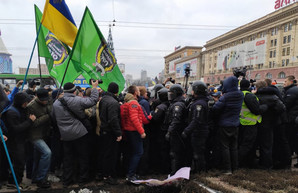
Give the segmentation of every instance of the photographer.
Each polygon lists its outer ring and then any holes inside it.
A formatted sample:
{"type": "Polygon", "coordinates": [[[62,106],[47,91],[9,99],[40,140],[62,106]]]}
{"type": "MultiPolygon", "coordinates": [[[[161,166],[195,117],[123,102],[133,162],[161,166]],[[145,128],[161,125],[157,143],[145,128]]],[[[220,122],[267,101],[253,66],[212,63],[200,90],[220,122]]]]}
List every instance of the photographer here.
{"type": "Polygon", "coordinates": [[[98,84],[98,80],[92,81],[92,85],[91,96],[84,98],[75,96],[76,90],[76,86],[72,83],[69,82],[64,85],[64,96],[60,99],[56,100],[53,106],[53,115],[56,119],[57,124],[60,132],[63,143],[64,152],[63,169],[63,185],[67,187],[73,182],[74,167],[74,162],[77,160],[79,164],[79,183],[83,184],[89,181],[89,145],[88,128],[88,124],[86,123],[86,119],[84,109],[89,108],[93,106],[97,103],[99,95],[97,88],[98,84]]]}

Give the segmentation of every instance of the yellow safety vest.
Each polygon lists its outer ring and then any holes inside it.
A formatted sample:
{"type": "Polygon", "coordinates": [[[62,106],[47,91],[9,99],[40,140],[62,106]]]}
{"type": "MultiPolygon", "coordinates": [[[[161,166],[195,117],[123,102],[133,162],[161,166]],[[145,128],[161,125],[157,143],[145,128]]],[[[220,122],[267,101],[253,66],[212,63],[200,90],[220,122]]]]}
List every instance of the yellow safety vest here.
{"type": "MultiPolygon", "coordinates": [[[[255,125],[258,121],[260,124],[262,120],[262,116],[260,115],[256,115],[252,113],[251,112],[246,105],[244,101],[243,100],[242,107],[240,114],[240,121],[241,125],[255,125]]],[[[244,95],[244,98],[247,93],[252,93],[248,91],[242,91],[244,95]]],[[[256,97],[258,101],[260,100],[256,97]]]]}

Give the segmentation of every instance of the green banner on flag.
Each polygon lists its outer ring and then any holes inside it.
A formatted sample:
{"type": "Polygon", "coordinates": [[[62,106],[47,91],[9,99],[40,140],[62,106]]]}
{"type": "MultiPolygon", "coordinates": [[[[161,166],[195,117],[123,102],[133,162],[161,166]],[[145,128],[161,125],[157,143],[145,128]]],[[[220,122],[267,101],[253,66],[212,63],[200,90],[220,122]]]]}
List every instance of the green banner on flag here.
{"type": "Polygon", "coordinates": [[[125,80],[117,64],[116,59],[109,48],[108,49],[107,43],[93,18],[92,14],[87,7],[86,7],[80,27],[73,47],[71,61],[77,65],[80,65],[82,71],[82,74],[89,83],[89,79],[99,79],[103,80],[103,84],[99,85],[102,89],[106,91],[110,82],[114,82],[118,84],[120,93],[124,88],[125,80]]]}
{"type": "MultiPolygon", "coordinates": [[[[43,26],[41,26],[40,33],[38,37],[38,53],[40,57],[44,57],[46,62],[47,67],[51,76],[56,79],[59,84],[61,84],[62,79],[66,69],[67,64],[69,60],[69,56],[70,50],[67,45],[58,40],[56,36],[43,26]]],[[[81,74],[80,66],[74,66],[74,62],[70,61],[65,78],[63,83],[72,82],[81,74]]],[[[38,31],[40,25],[41,17],[42,19],[42,14],[38,7],[35,4],[35,13],[36,27],[36,31],[38,31]]]]}

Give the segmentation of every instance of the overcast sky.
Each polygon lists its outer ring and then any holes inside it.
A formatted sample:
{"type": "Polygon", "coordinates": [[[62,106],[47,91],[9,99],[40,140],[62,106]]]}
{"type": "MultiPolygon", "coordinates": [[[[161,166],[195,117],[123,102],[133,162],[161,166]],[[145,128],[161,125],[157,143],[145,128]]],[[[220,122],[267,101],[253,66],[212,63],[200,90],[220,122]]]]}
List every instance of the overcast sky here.
{"type": "MultiPolygon", "coordinates": [[[[209,40],[225,33],[231,30],[268,14],[274,11],[275,0],[194,0],[66,0],[66,1],[77,25],[79,26],[85,7],[88,6],[92,13],[99,27],[106,39],[108,35],[108,26],[115,19],[115,25],[112,30],[115,52],[118,63],[124,63],[126,66],[126,74],[132,74],[134,78],[139,78],[141,69],[147,70],[148,76],[155,77],[164,67],[164,57],[174,51],[174,46],[202,46],[209,40]]],[[[8,50],[12,54],[13,66],[13,71],[18,72],[18,67],[27,67],[36,34],[34,20],[34,3],[43,11],[45,0],[0,0],[0,22],[1,36],[8,50]]],[[[38,62],[36,50],[30,66],[36,67],[38,62]]]]}

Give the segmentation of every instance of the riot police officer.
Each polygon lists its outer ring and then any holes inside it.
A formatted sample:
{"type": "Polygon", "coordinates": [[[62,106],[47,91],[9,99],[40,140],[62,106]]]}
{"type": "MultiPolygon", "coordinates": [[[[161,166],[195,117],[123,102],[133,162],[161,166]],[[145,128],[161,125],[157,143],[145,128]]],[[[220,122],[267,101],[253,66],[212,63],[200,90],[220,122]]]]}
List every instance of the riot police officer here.
{"type": "Polygon", "coordinates": [[[160,98],[159,100],[158,97],[158,91],[163,88],[165,87],[161,84],[156,84],[153,88],[151,92],[150,99],[150,103],[151,111],[154,111],[156,107],[160,104],[161,104],[160,98]]]}
{"type": "Polygon", "coordinates": [[[152,138],[150,142],[150,154],[150,158],[152,169],[158,173],[163,173],[168,174],[170,171],[169,163],[170,161],[169,153],[170,149],[169,142],[165,140],[165,136],[167,132],[167,128],[164,123],[165,117],[169,106],[168,95],[168,89],[166,88],[162,88],[157,92],[157,96],[158,100],[162,103],[158,105],[152,113],[151,128],[151,136],[152,138]]]}
{"type": "Polygon", "coordinates": [[[182,167],[186,167],[186,162],[185,158],[186,158],[185,152],[186,148],[185,142],[181,136],[182,132],[186,125],[185,119],[186,111],[185,98],[183,97],[184,91],[181,85],[177,84],[171,86],[168,92],[168,100],[170,101],[170,105],[166,115],[166,124],[170,126],[168,126],[168,131],[166,135],[166,139],[169,140],[170,144],[171,169],[171,175],[175,174],[177,170],[178,170],[182,167]]]}
{"type": "Polygon", "coordinates": [[[205,83],[201,81],[195,81],[192,86],[192,92],[193,98],[187,109],[188,109],[188,126],[184,130],[182,134],[183,139],[190,136],[192,149],[193,153],[193,166],[192,171],[197,172],[206,171],[205,151],[206,141],[208,137],[208,113],[209,109],[208,106],[207,87],[205,83]]]}

